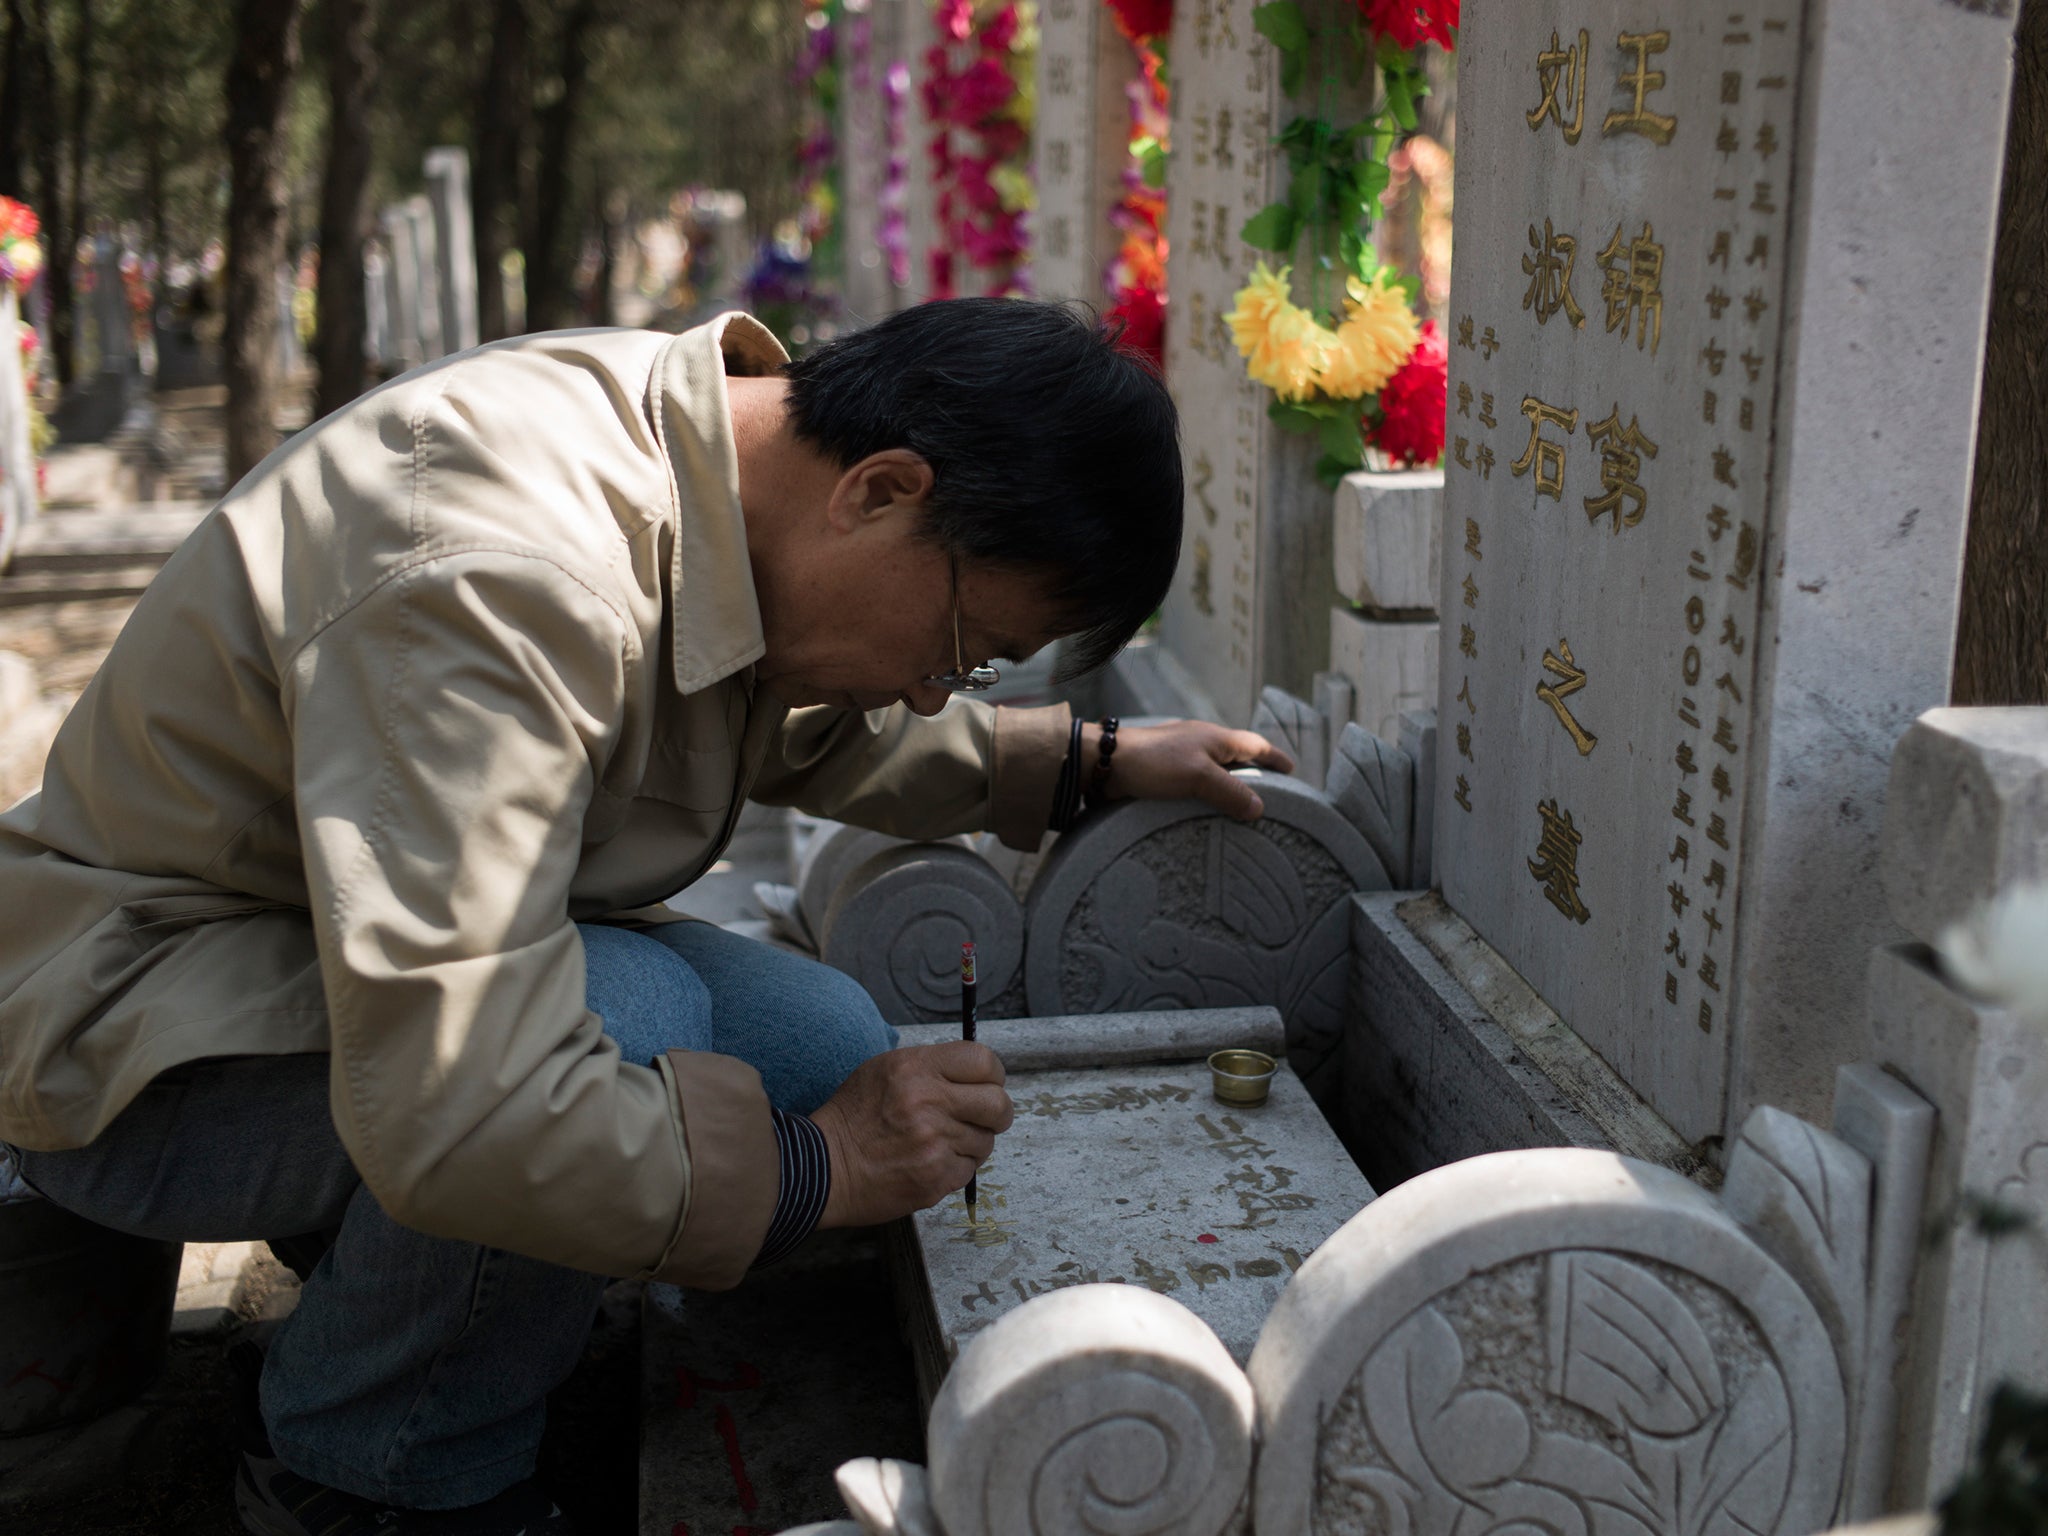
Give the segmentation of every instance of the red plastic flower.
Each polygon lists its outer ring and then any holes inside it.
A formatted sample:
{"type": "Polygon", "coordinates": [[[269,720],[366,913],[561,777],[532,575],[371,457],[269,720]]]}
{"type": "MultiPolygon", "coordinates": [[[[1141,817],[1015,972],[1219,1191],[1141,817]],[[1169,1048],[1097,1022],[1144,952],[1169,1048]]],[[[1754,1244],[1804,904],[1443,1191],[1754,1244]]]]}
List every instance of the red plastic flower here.
{"type": "Polygon", "coordinates": [[[1015,40],[1019,27],[1019,17],[1014,3],[1003,7],[982,29],[978,41],[982,49],[998,52],[1008,52],[1015,40]]]}
{"type": "Polygon", "coordinates": [[[973,17],[971,0],[939,0],[936,18],[940,31],[955,40],[965,42],[973,33],[973,17]]]}
{"type": "Polygon", "coordinates": [[[1007,67],[992,55],[979,58],[965,71],[954,77],[949,117],[963,126],[974,126],[1009,105],[1017,93],[1017,84],[1007,67]]]}
{"type": "Polygon", "coordinates": [[[0,241],[31,238],[39,234],[40,224],[37,215],[27,204],[0,195],[0,241]]]}
{"type": "Polygon", "coordinates": [[[1369,28],[1376,36],[1388,39],[1405,49],[1415,49],[1427,39],[1448,50],[1456,48],[1455,33],[1459,26],[1460,0],[1357,0],[1369,28]]]}
{"type": "Polygon", "coordinates": [[[1121,292],[1106,318],[1113,323],[1121,322],[1122,330],[1116,341],[1119,347],[1145,357],[1157,370],[1164,371],[1163,330],[1165,318],[1165,304],[1158,294],[1146,288],[1130,288],[1121,292]]]}
{"type": "Polygon", "coordinates": [[[1116,18],[1119,29],[1129,40],[1140,41],[1170,33],[1173,14],[1173,0],[1108,0],[1116,18]]]}
{"type": "Polygon", "coordinates": [[[1418,343],[1405,364],[1393,374],[1377,396],[1383,417],[1374,442],[1393,463],[1428,466],[1440,459],[1443,450],[1447,401],[1447,346],[1436,321],[1424,322],[1418,343]]]}

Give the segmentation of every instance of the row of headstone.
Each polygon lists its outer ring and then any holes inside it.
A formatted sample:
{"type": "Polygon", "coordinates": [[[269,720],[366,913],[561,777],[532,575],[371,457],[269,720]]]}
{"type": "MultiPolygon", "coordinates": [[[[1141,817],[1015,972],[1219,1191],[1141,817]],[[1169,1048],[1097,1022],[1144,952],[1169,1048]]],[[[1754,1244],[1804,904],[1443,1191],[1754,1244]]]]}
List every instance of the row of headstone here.
{"type": "MultiPolygon", "coordinates": [[[[2039,1116],[1991,1080],[2031,1081],[2038,1049],[1933,990],[1913,1027],[1892,1000],[1941,986],[1892,975],[1909,957],[1876,875],[1894,748],[1914,718],[1947,699],[2011,61],[2012,8],[1813,0],[1659,17],[1632,0],[1586,0],[1573,7],[1473,8],[1462,31],[1448,453],[1442,489],[1353,483],[1333,503],[1313,482],[1306,445],[1274,430],[1220,319],[1256,257],[1236,231],[1284,186],[1278,54],[1233,7],[1182,5],[1175,16],[1169,370],[1188,444],[1185,555],[1162,621],[1162,643],[1228,723],[1251,721],[1271,685],[1314,701],[1324,669],[1351,685],[1353,717],[1394,746],[1389,724],[1433,701],[1439,762],[1419,786],[1433,826],[1434,926],[1381,904],[1396,983],[1358,1000],[1363,1026],[1432,1056],[1389,1061],[1382,1101],[1414,1096],[1425,1071],[1441,1114],[1487,1114],[1489,1100],[1455,1091],[1512,1066],[1494,1046],[1445,1049],[1445,1026],[1508,1044],[1488,1009],[1538,1015],[1697,1168],[1725,1167],[1761,1104],[1825,1125],[1844,1065],[1881,1063],[1941,1109],[1943,1132],[1998,1151],[1956,1155],[1946,1193],[2039,1188],[2039,1116]],[[1941,87],[1903,103],[1888,85],[1900,56],[1939,60],[1941,87]],[[1963,1037],[2005,1043],[1972,1047],[1990,1075],[1965,1081],[1940,1058],[1963,1037]],[[1870,167],[1883,164],[1891,196],[1869,196],[1870,167]]],[[[1913,1414],[1984,1391],[1999,1360],[2048,1375],[2010,1340],[1957,1344],[1986,1282],[2020,1296],[2020,1259],[1959,1256],[1923,1299],[1943,1339],[1918,1356],[1913,1414]]],[[[1972,1416],[1938,1445],[1916,1449],[1902,1497],[1925,1498],[1956,1468],[1972,1416]]],[[[1519,1144],[1506,1122],[1463,1127],[1466,1148],[1519,1144]]],[[[2048,1337],[2039,1287],[2012,1312],[2048,1337]]],[[[1042,187],[1059,137],[1056,116],[1043,129],[1042,187]]]]}
{"type": "Polygon", "coordinates": [[[477,276],[467,150],[445,145],[428,151],[424,168],[429,191],[386,206],[379,215],[379,248],[365,258],[365,282],[369,317],[368,344],[378,367],[391,374],[478,344],[477,276]]]}

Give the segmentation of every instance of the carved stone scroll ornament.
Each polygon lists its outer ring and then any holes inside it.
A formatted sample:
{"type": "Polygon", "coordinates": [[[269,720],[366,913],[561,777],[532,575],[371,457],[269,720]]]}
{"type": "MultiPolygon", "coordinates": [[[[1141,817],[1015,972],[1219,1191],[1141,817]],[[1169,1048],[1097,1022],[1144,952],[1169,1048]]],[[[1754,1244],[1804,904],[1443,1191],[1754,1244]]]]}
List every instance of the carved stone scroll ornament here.
{"type": "Polygon", "coordinates": [[[1279,1008],[1287,1023],[1290,1059],[1309,1084],[1332,1058],[1346,1019],[1349,966],[1349,896],[1356,891],[1390,889],[1388,871],[1356,830],[1320,793],[1290,778],[1240,769],[1261,795],[1266,813],[1257,823],[1239,824],[1195,802],[1133,802],[1099,813],[1060,839],[1040,869],[1028,903],[1027,1002],[1034,1015],[1270,1004],[1279,1008]]]}
{"type": "Polygon", "coordinates": [[[1249,1364],[1259,1406],[1261,1454],[1252,1498],[1258,1536],[1484,1536],[1543,1532],[1558,1536],[1801,1536],[1828,1524],[1843,1479],[1845,1386],[1826,1324],[1795,1280],[1706,1193],[1672,1172],[1606,1152],[1557,1149],[1495,1154],[1441,1167],[1401,1185],[1362,1211],[1306,1262],[1276,1306],[1249,1364]]]}
{"type": "Polygon", "coordinates": [[[1217,1536],[1240,1512],[1251,1468],[1254,1408],[1249,1382],[1208,1327],[1178,1303],[1136,1285],[1090,1285],[1048,1292],[1000,1319],[965,1347],[933,1404],[928,1433],[931,1503],[946,1536],[1217,1536]]]}
{"type": "Polygon", "coordinates": [[[958,846],[920,843],[887,847],[850,872],[833,895],[822,925],[821,959],[859,980],[892,1025],[930,1022],[959,1016],[961,944],[971,939],[977,945],[979,1010],[990,1019],[1024,1014],[1020,973],[1024,952],[1024,911],[1002,877],[977,855],[958,846]]]}

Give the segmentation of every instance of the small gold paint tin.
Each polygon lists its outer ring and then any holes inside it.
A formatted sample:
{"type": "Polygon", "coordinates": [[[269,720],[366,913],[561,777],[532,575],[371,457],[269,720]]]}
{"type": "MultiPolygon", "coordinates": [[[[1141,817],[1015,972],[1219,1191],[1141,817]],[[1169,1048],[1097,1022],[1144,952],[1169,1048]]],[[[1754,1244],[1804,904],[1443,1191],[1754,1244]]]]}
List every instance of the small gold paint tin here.
{"type": "Polygon", "coordinates": [[[1277,1064],[1274,1058],[1260,1051],[1241,1048],[1216,1051],[1207,1058],[1212,1074],[1212,1093],[1219,1102],[1232,1105],[1253,1106],[1266,1103],[1277,1064]]]}

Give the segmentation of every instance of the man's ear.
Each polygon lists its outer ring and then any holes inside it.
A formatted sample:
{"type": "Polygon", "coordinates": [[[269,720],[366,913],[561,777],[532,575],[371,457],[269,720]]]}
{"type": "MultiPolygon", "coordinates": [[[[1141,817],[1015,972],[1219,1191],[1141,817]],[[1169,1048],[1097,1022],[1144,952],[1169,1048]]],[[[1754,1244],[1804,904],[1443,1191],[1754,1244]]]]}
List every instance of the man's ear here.
{"type": "Polygon", "coordinates": [[[826,509],[827,519],[838,532],[851,532],[867,521],[886,515],[895,507],[921,508],[935,484],[934,472],[923,456],[907,448],[892,448],[869,456],[847,469],[835,485],[826,509]]]}

